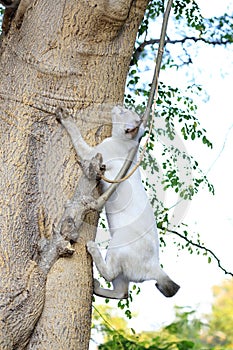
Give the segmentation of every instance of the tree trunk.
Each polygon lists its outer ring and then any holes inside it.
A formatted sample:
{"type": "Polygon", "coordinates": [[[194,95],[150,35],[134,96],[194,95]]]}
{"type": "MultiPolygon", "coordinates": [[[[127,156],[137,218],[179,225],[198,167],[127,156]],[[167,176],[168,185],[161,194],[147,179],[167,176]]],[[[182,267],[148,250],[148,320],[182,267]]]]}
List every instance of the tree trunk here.
{"type": "Polygon", "coordinates": [[[92,264],[84,246],[87,241],[94,238],[98,217],[93,214],[88,215],[80,231],[80,238],[75,245],[75,254],[70,258],[60,258],[46,276],[38,267],[38,242],[41,236],[51,237],[53,229],[57,227],[64,211],[64,205],[74,192],[80,173],[75,152],[65,131],[55,118],[55,110],[59,107],[65,108],[73,115],[86,140],[93,145],[109,135],[111,118],[110,113],[112,106],[123,101],[125,83],[136,34],[148,0],[121,0],[117,1],[97,0],[21,0],[20,6],[30,2],[28,7],[16,15],[7,34],[3,39],[0,60],[0,130],[1,140],[0,165],[0,349],[87,349],[90,335],[92,288],[92,264]]]}

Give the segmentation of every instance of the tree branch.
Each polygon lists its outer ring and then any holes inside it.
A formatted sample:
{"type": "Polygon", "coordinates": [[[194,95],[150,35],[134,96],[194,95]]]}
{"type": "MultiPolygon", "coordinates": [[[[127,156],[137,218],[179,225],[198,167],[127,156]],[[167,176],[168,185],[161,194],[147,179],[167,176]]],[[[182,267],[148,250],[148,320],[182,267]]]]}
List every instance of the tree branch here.
{"type": "MultiPolygon", "coordinates": [[[[164,42],[164,46],[166,46],[168,44],[176,44],[178,43],[183,44],[187,41],[189,41],[191,40],[195,42],[203,42],[207,44],[214,45],[226,45],[232,43],[232,41],[230,40],[223,40],[219,39],[213,40],[206,39],[202,37],[197,37],[191,36],[189,37],[185,37],[181,39],[176,39],[172,40],[169,38],[167,38],[164,42]]],[[[145,41],[139,45],[135,51],[133,56],[136,61],[138,60],[145,47],[149,45],[159,44],[160,40],[161,39],[152,39],[145,41]]]]}
{"type": "Polygon", "coordinates": [[[40,259],[38,264],[43,271],[47,274],[48,272],[59,257],[67,257],[72,256],[75,250],[71,245],[79,239],[79,230],[87,214],[92,210],[97,210],[92,204],[93,200],[93,192],[97,185],[101,175],[105,169],[102,163],[102,157],[98,152],[92,159],[87,161],[81,159],[80,163],[83,173],[77,186],[74,194],[71,200],[67,202],[61,219],[57,227],[53,227],[52,237],[48,239],[44,237],[41,239],[39,248],[40,252],[40,259]]]}
{"type": "Polygon", "coordinates": [[[189,244],[200,249],[204,250],[204,251],[209,253],[217,262],[219,267],[224,273],[232,276],[233,278],[233,273],[229,271],[222,267],[220,259],[219,259],[213,251],[208,248],[207,248],[204,246],[195,242],[194,242],[186,237],[186,236],[176,231],[168,229],[164,229],[164,231],[172,233],[176,235],[184,240],[189,244]]]}

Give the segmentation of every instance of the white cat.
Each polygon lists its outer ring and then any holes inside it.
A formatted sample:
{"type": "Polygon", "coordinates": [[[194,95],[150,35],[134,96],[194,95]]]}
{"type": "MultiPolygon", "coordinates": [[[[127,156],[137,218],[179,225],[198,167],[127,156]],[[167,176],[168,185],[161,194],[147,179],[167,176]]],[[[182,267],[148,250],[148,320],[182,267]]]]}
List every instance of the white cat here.
{"type": "MultiPolygon", "coordinates": [[[[130,282],[142,282],[148,280],[157,280],[156,287],[167,297],[171,297],[178,291],[179,286],[169,278],[165,272],[161,269],[159,261],[159,244],[155,218],[145,190],[141,181],[140,171],[138,168],[129,179],[121,183],[113,194],[106,203],[105,207],[111,238],[107,251],[105,262],[96,243],[92,241],[87,242],[87,248],[93,259],[99,272],[107,281],[111,281],[113,285],[113,290],[101,288],[97,280],[94,281],[94,293],[102,297],[119,299],[128,297],[128,288],[130,282]]],[[[75,123],[70,117],[66,118],[61,118],[61,122],[66,129],[70,136],[77,153],[83,159],[90,159],[97,153],[101,153],[103,157],[103,162],[106,166],[105,176],[110,179],[115,179],[125,160],[130,150],[137,145],[139,138],[143,135],[144,131],[140,117],[134,112],[119,106],[112,108],[112,136],[106,139],[100,144],[93,148],[87,145],[83,139],[75,123]]],[[[104,192],[108,188],[109,184],[103,181],[103,188],[104,192]]]]}

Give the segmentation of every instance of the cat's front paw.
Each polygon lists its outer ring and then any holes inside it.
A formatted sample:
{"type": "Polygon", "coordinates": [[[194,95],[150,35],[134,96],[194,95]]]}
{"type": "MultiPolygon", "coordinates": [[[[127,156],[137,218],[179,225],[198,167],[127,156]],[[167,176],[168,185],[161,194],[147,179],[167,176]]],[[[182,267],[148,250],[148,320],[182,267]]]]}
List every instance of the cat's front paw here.
{"type": "Polygon", "coordinates": [[[87,247],[88,252],[92,255],[96,250],[97,248],[98,250],[97,244],[93,241],[88,241],[86,245],[87,247]]]}
{"type": "Polygon", "coordinates": [[[62,124],[63,120],[68,118],[69,116],[68,111],[63,109],[62,107],[58,107],[55,112],[55,115],[58,122],[62,124]]]}

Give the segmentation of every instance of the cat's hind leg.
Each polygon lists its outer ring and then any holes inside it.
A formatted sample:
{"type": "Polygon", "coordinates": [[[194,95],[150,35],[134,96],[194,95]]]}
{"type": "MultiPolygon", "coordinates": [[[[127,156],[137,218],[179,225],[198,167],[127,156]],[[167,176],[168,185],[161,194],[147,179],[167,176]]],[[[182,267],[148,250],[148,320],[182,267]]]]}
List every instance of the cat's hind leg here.
{"type": "Polygon", "coordinates": [[[99,272],[106,280],[110,282],[114,280],[121,272],[119,265],[116,263],[114,263],[114,256],[113,259],[108,259],[108,263],[106,263],[101,254],[97,244],[93,241],[89,241],[88,243],[87,241],[87,249],[89,253],[90,253],[95,264],[99,272]]]}
{"type": "Polygon", "coordinates": [[[105,289],[101,287],[99,282],[95,279],[94,282],[94,294],[95,294],[102,297],[114,299],[124,299],[128,297],[129,280],[123,279],[125,278],[121,275],[112,281],[113,286],[113,290],[107,289],[105,289]]]}
{"type": "Polygon", "coordinates": [[[114,258],[114,255],[109,255],[106,263],[103,258],[97,245],[94,241],[89,241],[87,244],[87,250],[91,255],[96,266],[101,275],[108,281],[112,282],[113,286],[113,290],[101,288],[99,283],[95,278],[94,283],[94,293],[99,296],[107,298],[118,299],[128,298],[128,289],[129,283],[128,279],[125,279],[121,273],[121,270],[117,262],[114,258]]]}

